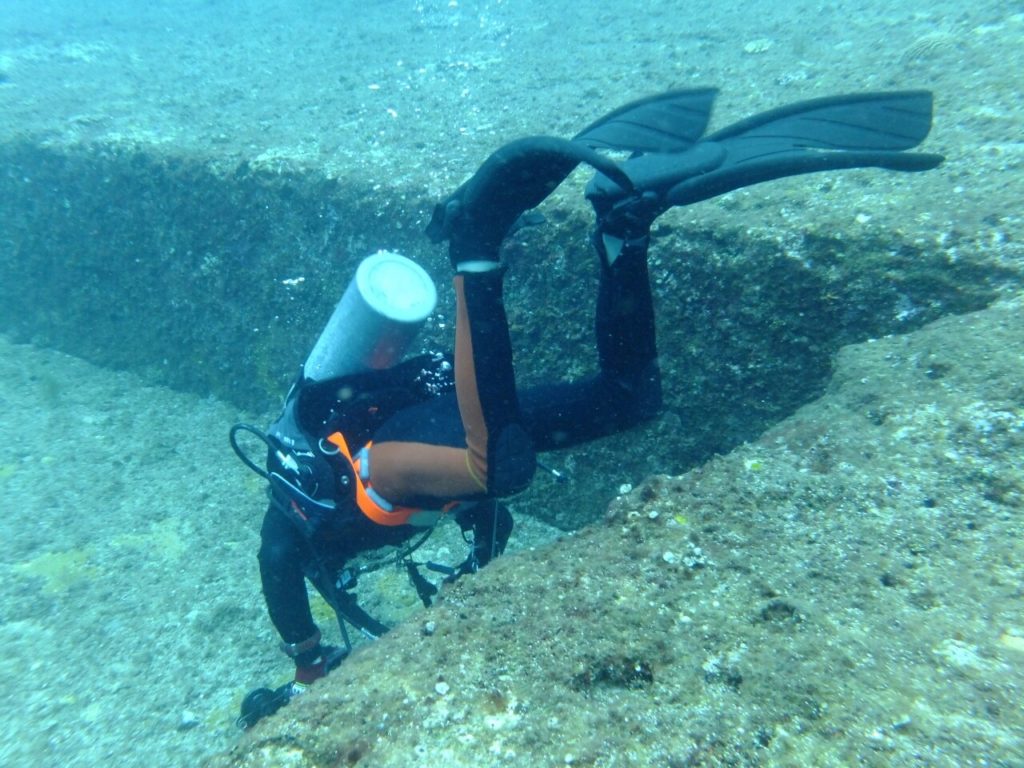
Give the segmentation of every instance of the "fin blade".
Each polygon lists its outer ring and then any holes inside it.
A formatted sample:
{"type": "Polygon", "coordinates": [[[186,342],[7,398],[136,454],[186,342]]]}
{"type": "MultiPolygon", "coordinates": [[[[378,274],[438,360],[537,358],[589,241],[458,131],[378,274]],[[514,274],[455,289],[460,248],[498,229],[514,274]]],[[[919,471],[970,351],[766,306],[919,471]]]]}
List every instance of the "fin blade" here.
{"type": "Polygon", "coordinates": [[[897,151],[848,151],[824,152],[812,151],[793,151],[772,155],[761,155],[741,163],[728,162],[719,169],[703,176],[691,177],[673,186],[664,197],[670,206],[687,205],[744,187],[785,177],[817,172],[869,167],[906,172],[919,172],[935,168],[944,161],[943,155],[923,153],[908,153],[897,151]]]}
{"type": "Polygon", "coordinates": [[[801,102],[765,112],[729,126],[708,136],[705,140],[726,143],[735,162],[741,162],[746,155],[768,154],[781,148],[862,151],[896,151],[909,149],[920,144],[929,133],[932,121],[933,101],[931,92],[920,90],[860,94],[829,97],[801,102]]]}
{"type": "Polygon", "coordinates": [[[707,136],[696,146],[717,145],[722,149],[722,161],[718,167],[689,178],[680,177],[670,189],[660,187],[669,205],[686,205],[743,187],[784,177],[814,172],[862,167],[875,167],[899,171],[921,171],[937,167],[944,159],[941,155],[903,152],[922,143],[931,128],[933,103],[932,92],[921,90],[835,96],[801,102],[752,116],[707,136]]]}
{"type": "Polygon", "coordinates": [[[649,152],[666,153],[684,151],[698,141],[707,128],[717,89],[705,88],[671,91],[631,102],[607,114],[585,128],[574,137],[574,141],[595,149],[613,149],[644,153],[649,152]]]}

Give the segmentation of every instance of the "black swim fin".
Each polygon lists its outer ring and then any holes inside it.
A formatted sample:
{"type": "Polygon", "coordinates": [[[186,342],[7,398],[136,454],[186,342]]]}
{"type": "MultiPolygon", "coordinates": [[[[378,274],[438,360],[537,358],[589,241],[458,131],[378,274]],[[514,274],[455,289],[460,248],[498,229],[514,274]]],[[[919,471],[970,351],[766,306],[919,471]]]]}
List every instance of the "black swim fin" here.
{"type": "Polygon", "coordinates": [[[493,152],[472,177],[436,206],[426,233],[434,243],[450,239],[450,256],[454,264],[472,260],[497,260],[499,245],[520,215],[525,211],[538,205],[581,163],[589,164],[618,189],[633,188],[629,178],[616,162],[583,143],[547,136],[532,136],[513,141],[493,152]]]}
{"type": "Polygon", "coordinates": [[[929,133],[932,117],[932,94],[927,91],[906,91],[829,97],[801,102],[756,115],[711,134],[680,153],[653,152],[632,157],[620,166],[633,183],[634,191],[625,191],[613,180],[599,173],[587,187],[587,196],[602,215],[643,195],[645,210],[656,214],[670,207],[690,204],[756,183],[803,173],[859,167],[876,167],[904,171],[924,171],[938,166],[944,159],[941,155],[903,152],[919,144],[929,133]]]}
{"type": "Polygon", "coordinates": [[[612,149],[639,152],[675,153],[689,149],[698,141],[707,129],[717,89],[704,88],[671,91],[630,102],[597,120],[578,133],[572,140],[596,149],[612,149]]]}
{"type": "Polygon", "coordinates": [[[580,163],[590,164],[606,182],[619,191],[632,187],[629,177],[616,161],[594,151],[598,149],[626,150],[631,152],[679,153],[692,147],[706,131],[717,89],[704,88],[672,91],[633,101],[600,118],[578,133],[571,141],[547,136],[528,137],[509,143],[492,154],[472,177],[451,195],[436,206],[426,232],[433,241],[451,240],[452,259],[457,262],[473,257],[496,258],[497,248],[522,212],[536,206],[580,163]]]}

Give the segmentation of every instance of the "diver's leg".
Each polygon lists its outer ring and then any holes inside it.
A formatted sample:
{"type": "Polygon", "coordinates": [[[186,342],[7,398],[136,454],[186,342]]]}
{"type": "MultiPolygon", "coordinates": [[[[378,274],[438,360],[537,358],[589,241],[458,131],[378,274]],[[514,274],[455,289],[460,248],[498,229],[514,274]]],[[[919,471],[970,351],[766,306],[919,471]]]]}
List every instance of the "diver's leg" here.
{"type": "Polygon", "coordinates": [[[521,425],[509,331],[503,300],[503,270],[495,269],[486,272],[457,275],[454,280],[458,304],[455,361],[456,386],[460,412],[466,431],[469,468],[481,489],[491,496],[504,496],[520,491],[529,484],[535,469],[535,458],[529,439],[521,425]]]}
{"type": "Polygon", "coordinates": [[[457,319],[456,324],[456,387],[460,414],[466,437],[466,448],[404,443],[375,443],[371,450],[370,473],[372,487],[387,500],[397,504],[416,497],[460,498],[507,495],[526,488],[536,468],[533,445],[523,425],[516,390],[507,322],[502,297],[503,272],[500,266],[499,246],[520,213],[539,204],[583,160],[628,184],[615,165],[583,145],[548,137],[532,137],[513,142],[494,152],[471,179],[437,207],[428,232],[435,241],[450,240],[449,255],[456,270],[457,319]]]}
{"type": "Polygon", "coordinates": [[[294,660],[298,670],[315,664],[321,655],[320,632],[312,617],[305,582],[305,566],[310,556],[308,544],[294,525],[272,503],[267,510],[261,529],[261,545],[258,557],[264,597],[271,620],[282,639],[282,646],[294,660]]]}
{"type": "Polygon", "coordinates": [[[661,407],[661,389],[655,333],[655,317],[647,261],[649,238],[646,225],[641,223],[628,230],[619,227],[613,237],[600,221],[593,240],[600,262],[600,279],[595,320],[595,330],[600,369],[596,376],[574,382],[531,388],[521,393],[523,421],[537,451],[564,448],[621,431],[655,416],[661,407]]]}
{"type": "Polygon", "coordinates": [[[627,388],[638,393],[654,386],[657,380],[657,353],[655,327],[655,316],[647,261],[649,236],[646,232],[641,236],[619,241],[615,260],[610,263],[603,233],[599,228],[594,237],[594,243],[600,257],[600,279],[595,320],[596,339],[601,371],[627,388]]]}
{"type": "Polygon", "coordinates": [[[424,496],[445,499],[508,495],[526,488],[535,470],[535,458],[529,438],[521,425],[507,321],[502,297],[503,271],[495,266],[479,272],[461,273],[454,278],[457,305],[455,367],[457,401],[465,436],[465,447],[393,441],[375,443],[370,452],[370,481],[376,492],[392,503],[408,503],[413,499],[424,496]]]}

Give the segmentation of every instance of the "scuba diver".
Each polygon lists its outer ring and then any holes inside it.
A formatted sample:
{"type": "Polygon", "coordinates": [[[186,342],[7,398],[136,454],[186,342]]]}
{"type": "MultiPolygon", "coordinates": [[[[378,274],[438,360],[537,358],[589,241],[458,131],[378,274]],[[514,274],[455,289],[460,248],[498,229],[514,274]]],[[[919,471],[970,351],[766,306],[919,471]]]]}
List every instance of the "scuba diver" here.
{"type": "Polygon", "coordinates": [[[663,212],[759,182],[808,172],[868,166],[901,171],[927,171],[943,162],[940,155],[906,152],[928,136],[933,100],[928,91],[873,93],[816,99],[765,112],[704,137],[716,90],[673,91],[627,104],[593,123],[571,139],[539,136],[516,140],[495,151],[469,180],[436,207],[426,233],[435,242],[448,241],[456,303],[454,355],[427,353],[402,361],[403,350],[434,305],[433,285],[423,271],[401,256],[382,252],[364,262],[287,396],[283,412],[265,433],[244,423],[232,428],[231,443],[244,462],[268,480],[270,502],[261,528],[260,573],[269,615],[295,668],[294,680],[274,690],[261,688],[246,696],[238,724],[248,728],[328,673],[351,649],[346,624],[373,638],[388,630],[357,605],[353,591],[361,571],[351,565],[355,556],[389,546],[398,547],[391,561],[404,565],[425,604],[437,588],[421,575],[411,553],[444,514],[456,520],[468,542],[468,556],[459,566],[440,569],[448,582],[475,571],[503,552],[513,527],[512,515],[500,500],[526,489],[536,471],[538,452],[571,446],[630,428],[656,415],[662,403],[647,260],[651,225],[663,212]],[[599,371],[585,379],[518,390],[502,293],[504,271],[499,246],[523,213],[537,206],[582,162],[597,171],[585,191],[597,217],[591,239],[600,264],[595,326],[599,371]],[[335,610],[345,647],[326,646],[311,614],[306,578],[335,610]],[[268,446],[265,469],[249,459],[237,444],[238,432],[255,433],[268,446]],[[628,153],[619,161],[598,150],[628,153]]]}

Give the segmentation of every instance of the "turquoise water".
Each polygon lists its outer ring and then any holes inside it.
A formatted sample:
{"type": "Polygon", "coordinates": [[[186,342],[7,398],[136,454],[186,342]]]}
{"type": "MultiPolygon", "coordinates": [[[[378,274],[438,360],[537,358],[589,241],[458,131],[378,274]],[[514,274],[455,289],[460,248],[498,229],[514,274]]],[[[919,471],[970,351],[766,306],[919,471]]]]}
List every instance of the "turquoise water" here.
{"type": "MultiPolygon", "coordinates": [[[[660,219],[651,256],[667,407],[658,420],[620,440],[545,458],[569,483],[544,478],[513,504],[523,571],[508,557],[496,592],[524,590],[539,567],[551,575],[545,600],[587,602],[601,568],[543,548],[555,535],[596,522],[592,547],[611,561],[635,545],[637,562],[612,589],[650,601],[626,634],[603,603],[547,618],[566,639],[564,663],[529,674],[530,654],[551,638],[522,617],[502,660],[488,658],[486,634],[449,637],[468,668],[500,666],[493,680],[459,679],[454,658],[425,647],[419,661],[465,695],[463,706],[416,691],[424,670],[382,642],[353,669],[389,669],[384,677],[345,680],[363,706],[373,706],[372,685],[408,690],[431,724],[419,744],[367,728],[365,765],[435,764],[421,749],[447,749],[449,764],[623,764],[1022,765],[1020,577],[1020,397],[1013,384],[1018,304],[962,337],[955,326],[921,337],[925,324],[1017,297],[1022,265],[1020,80],[1024,10],[1018,3],[790,3],[432,2],[5,2],[0,19],[0,325],[2,340],[0,485],[5,497],[0,634],[5,640],[0,761],[9,766],[193,765],[240,742],[232,721],[245,690],[285,680],[289,670],[264,613],[254,558],[264,491],[227,448],[226,429],[237,420],[267,421],[359,258],[381,247],[398,247],[427,267],[445,295],[424,336],[432,346],[452,343],[447,258],[421,235],[434,203],[464,181],[492,150],[521,134],[569,135],[621,103],[669,88],[719,87],[712,129],[783,104],[839,93],[918,88],[935,92],[935,126],[922,149],[947,156],[942,168],[915,176],[860,170],[771,182],[672,212],[660,219]],[[908,340],[914,385],[891,383],[885,356],[858,370],[869,394],[832,378],[839,349],[885,335],[908,340]],[[641,636],[654,687],[578,694],[579,680],[607,680],[597,649],[641,636]],[[1008,363],[991,347],[978,367],[1006,385],[997,393],[950,373],[941,354],[1002,330],[1008,363]],[[652,475],[682,476],[684,487],[715,487],[722,521],[684,491],[628,496],[652,475]],[[703,526],[657,552],[647,542],[682,531],[614,538],[638,518],[703,526]],[[772,543],[796,529],[743,525],[745,504],[754,518],[775,504],[804,538],[772,543]],[[630,497],[631,522],[600,528],[608,502],[630,497]],[[845,410],[864,414],[870,427],[828,416],[838,390],[845,410]],[[675,567],[662,593],[649,593],[654,562],[675,567]],[[943,387],[944,397],[909,399],[901,387],[943,387]],[[963,584],[950,589],[940,563],[964,569],[963,584]],[[678,728],[652,718],[658,709],[699,725],[678,728]],[[827,588],[806,576],[824,557],[827,588]],[[777,618],[806,614],[792,637],[777,618]],[[825,552],[813,531],[832,531],[837,546],[825,552]],[[755,617],[748,637],[728,609],[755,617]],[[926,682],[901,687],[900,664],[926,682]],[[884,459],[900,444],[904,475],[884,459]],[[598,711],[636,712],[599,725],[598,711]],[[589,736],[602,727],[616,732],[604,745],[589,736]],[[835,637],[858,647],[843,661],[835,637]],[[854,522],[834,527],[824,509],[854,522]]],[[[545,222],[512,238],[508,298],[523,381],[589,372],[594,274],[581,172],[544,205],[545,222]]],[[[367,586],[372,606],[399,619],[418,610],[399,573],[367,586]]],[[[457,559],[463,542],[450,530],[433,543],[439,558],[457,559]]],[[[470,616],[499,610],[483,574],[470,616]]],[[[295,719],[306,765],[317,741],[295,719]]],[[[379,696],[380,708],[401,720],[402,700],[379,696]]]]}

